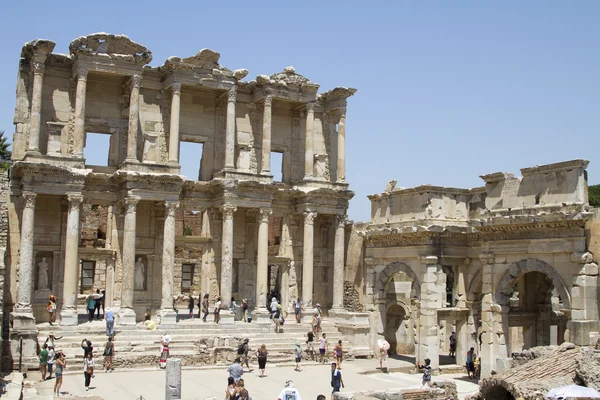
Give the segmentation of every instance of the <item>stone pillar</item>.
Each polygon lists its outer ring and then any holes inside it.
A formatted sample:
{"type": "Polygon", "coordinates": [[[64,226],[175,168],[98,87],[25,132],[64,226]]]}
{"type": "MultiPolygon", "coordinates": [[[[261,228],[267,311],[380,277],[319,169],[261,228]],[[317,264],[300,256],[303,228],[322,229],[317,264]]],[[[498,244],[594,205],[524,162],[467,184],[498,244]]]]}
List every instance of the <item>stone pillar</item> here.
{"type": "Polygon", "coordinates": [[[165,399],[170,400],[181,399],[181,360],[176,358],[168,358],[166,365],[166,370],[165,399]]]}
{"type": "Polygon", "coordinates": [[[345,125],[346,121],[346,112],[344,108],[341,114],[338,126],[337,157],[337,182],[344,183],[345,181],[345,143],[346,129],[345,125]]]}
{"type": "Polygon", "coordinates": [[[129,121],[128,128],[127,147],[126,162],[131,162],[138,163],[137,154],[137,138],[139,122],[139,94],[142,76],[137,74],[132,76],[131,81],[131,88],[129,110],[129,121]]]}
{"type": "Polygon", "coordinates": [[[80,235],[80,209],[83,202],[83,196],[80,194],[67,194],[68,204],[68,211],[66,233],[64,275],[64,279],[62,299],[63,303],[61,310],[61,325],[68,326],[76,326],[78,323],[77,298],[79,283],[79,260],[78,251],[80,235]]]}
{"type": "Polygon", "coordinates": [[[345,228],[347,217],[344,213],[344,215],[336,215],[336,226],[334,246],[334,256],[333,279],[333,300],[332,309],[343,309],[344,307],[343,301],[344,289],[344,264],[345,256],[344,252],[345,246],[345,228]]]}
{"type": "Polygon", "coordinates": [[[85,123],[86,93],[88,71],[86,67],[77,67],[77,85],[76,89],[74,131],[74,138],[73,151],[72,155],[79,158],[83,158],[83,152],[84,144],[86,140],[85,123]]]}
{"type": "Polygon", "coordinates": [[[496,369],[495,338],[494,317],[493,281],[493,267],[495,260],[494,254],[481,254],[480,258],[482,265],[482,283],[481,322],[481,347],[479,353],[481,360],[481,378],[488,377],[491,375],[491,371],[496,369]]]}
{"type": "Polygon", "coordinates": [[[271,95],[267,95],[264,100],[263,115],[263,132],[262,149],[261,174],[270,175],[271,143],[271,130],[272,108],[272,102],[273,98],[271,95]]]}
{"type": "Polygon", "coordinates": [[[304,214],[303,262],[302,279],[302,300],[307,312],[312,307],[313,285],[313,274],[314,252],[314,220],[317,216],[317,212],[307,211],[304,214]]]}
{"type": "Polygon", "coordinates": [[[455,364],[462,366],[466,365],[466,354],[469,349],[468,346],[468,337],[467,320],[467,316],[468,315],[464,314],[456,320],[456,353],[455,364]]]}
{"type": "Polygon", "coordinates": [[[267,208],[261,208],[259,214],[258,245],[257,268],[256,297],[256,307],[258,310],[267,312],[266,308],[267,304],[268,278],[268,230],[269,218],[272,213],[272,210],[267,208]]]}
{"type": "Polygon", "coordinates": [[[21,238],[19,254],[19,279],[17,291],[17,304],[15,308],[15,312],[30,314],[33,319],[33,312],[31,302],[33,283],[32,279],[34,271],[33,265],[34,223],[36,193],[32,192],[23,192],[22,197],[24,201],[22,215],[21,234],[21,238]]]}
{"type": "Polygon", "coordinates": [[[305,143],[305,172],[304,179],[310,179],[313,177],[314,165],[313,132],[314,122],[314,114],[315,102],[309,102],[306,106],[306,120],[305,143]]]}
{"type": "Polygon", "coordinates": [[[599,317],[599,313],[597,300],[598,296],[598,280],[599,270],[598,266],[594,261],[594,256],[588,252],[583,253],[579,252],[571,253],[571,262],[579,265],[579,273],[573,276],[573,286],[571,290],[571,321],[569,321],[569,341],[580,346],[588,346],[595,343],[590,342],[600,328],[599,317]]]}
{"type": "MultiPolygon", "coordinates": [[[[226,139],[225,158],[225,162],[224,169],[234,169],[235,167],[234,161],[235,151],[235,113],[236,103],[237,87],[233,86],[228,92],[227,114],[226,121],[226,139]]],[[[230,299],[226,300],[229,302],[230,299]]]]}
{"type": "Polygon", "coordinates": [[[141,198],[138,197],[127,197],[125,200],[125,215],[123,233],[122,262],[122,292],[121,307],[119,315],[121,325],[136,325],[136,315],[133,308],[134,286],[134,279],[135,281],[134,271],[136,251],[136,207],[141,198]]]}
{"type": "Polygon", "coordinates": [[[439,339],[437,311],[441,306],[441,298],[439,294],[439,287],[437,283],[437,276],[441,271],[441,267],[436,256],[425,256],[420,258],[422,267],[421,296],[419,322],[419,358],[416,360],[418,364],[424,364],[424,360],[428,358],[431,360],[432,371],[439,371],[439,339]]]}
{"type": "Polygon", "coordinates": [[[181,87],[181,83],[175,81],[172,85],[172,96],[170,118],[169,143],[168,156],[169,163],[178,164],[179,146],[180,105],[181,87]]]}
{"type": "Polygon", "coordinates": [[[220,207],[223,215],[223,223],[221,239],[222,240],[221,255],[221,280],[220,295],[223,309],[229,309],[232,295],[232,281],[233,269],[232,265],[233,261],[233,216],[238,207],[228,204],[226,204],[220,207]]]}
{"type": "Polygon", "coordinates": [[[174,289],[174,274],[175,230],[175,215],[176,211],[179,206],[179,201],[165,201],[166,210],[164,224],[163,250],[162,267],[162,287],[161,312],[162,324],[175,324],[177,321],[177,315],[174,309],[174,303],[173,299],[174,289]]]}
{"type": "Polygon", "coordinates": [[[34,154],[40,154],[39,142],[40,140],[41,113],[42,103],[42,90],[46,56],[44,55],[35,55],[32,65],[33,73],[33,85],[31,103],[30,130],[29,135],[29,141],[27,151],[34,154]]]}

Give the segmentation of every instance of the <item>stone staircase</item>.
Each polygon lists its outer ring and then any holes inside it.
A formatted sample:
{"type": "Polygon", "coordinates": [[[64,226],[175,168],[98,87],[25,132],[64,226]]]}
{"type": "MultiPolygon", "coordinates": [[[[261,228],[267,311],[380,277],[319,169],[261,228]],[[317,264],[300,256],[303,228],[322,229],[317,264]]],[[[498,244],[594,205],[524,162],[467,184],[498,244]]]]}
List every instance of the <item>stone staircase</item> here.
{"type": "MultiPolygon", "coordinates": [[[[228,325],[210,322],[204,323],[199,319],[181,321],[175,325],[157,327],[156,331],[149,331],[142,323],[132,327],[115,326],[115,356],[113,364],[117,368],[158,367],[160,340],[163,334],[168,332],[171,336],[170,357],[181,358],[183,366],[206,366],[225,365],[231,363],[237,355],[237,348],[244,338],[249,338],[251,361],[254,369],[257,363],[254,352],[262,343],[267,346],[269,363],[286,364],[294,362],[293,347],[298,339],[305,351],[306,334],[310,328],[309,324],[297,324],[291,314],[283,327],[283,333],[276,334],[274,324],[245,323],[238,321],[228,325]]],[[[39,332],[38,341],[42,347],[51,330],[61,340],[56,340],[56,348],[66,353],[68,370],[73,371],[82,369],[83,351],[80,346],[83,339],[91,341],[94,348],[94,353],[97,363],[103,362],[102,351],[107,338],[104,321],[95,321],[72,327],[49,326],[47,323],[38,325],[39,332]]],[[[322,329],[327,335],[329,346],[328,360],[333,361],[333,349],[338,340],[343,340],[345,359],[353,354],[348,344],[333,324],[325,319],[322,323],[322,329]]],[[[306,351],[303,359],[304,364],[310,360],[306,351]]],[[[318,354],[318,340],[313,346],[318,354]]]]}

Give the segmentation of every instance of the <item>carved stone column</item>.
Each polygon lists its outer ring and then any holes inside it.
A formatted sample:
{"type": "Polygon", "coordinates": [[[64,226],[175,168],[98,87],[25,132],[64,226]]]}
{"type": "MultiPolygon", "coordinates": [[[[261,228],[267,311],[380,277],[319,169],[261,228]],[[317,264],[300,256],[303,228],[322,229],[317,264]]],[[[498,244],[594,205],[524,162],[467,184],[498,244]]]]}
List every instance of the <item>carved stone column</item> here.
{"type": "Polygon", "coordinates": [[[68,326],[78,325],[77,300],[79,277],[79,259],[78,252],[80,233],[80,209],[84,197],[80,194],[67,194],[68,204],[68,211],[66,233],[65,256],[63,293],[62,297],[63,303],[61,311],[61,325],[68,326]]]}
{"type": "Polygon", "coordinates": [[[136,250],[136,207],[141,198],[138,197],[127,197],[125,200],[125,214],[123,234],[122,261],[122,294],[120,314],[120,325],[135,325],[136,321],[136,315],[133,308],[134,286],[134,269],[136,250]]]}
{"type": "Polygon", "coordinates": [[[172,85],[172,95],[170,119],[169,141],[168,158],[169,163],[178,164],[179,146],[179,136],[180,114],[181,83],[175,81],[172,85]]]}
{"type": "Polygon", "coordinates": [[[31,103],[30,130],[27,152],[30,152],[34,154],[40,154],[39,144],[40,136],[41,115],[42,101],[42,90],[46,56],[44,55],[35,55],[32,65],[33,73],[33,85],[31,103]]]}
{"type": "Polygon", "coordinates": [[[262,149],[261,170],[261,174],[270,175],[271,138],[271,130],[272,108],[272,102],[273,98],[270,94],[264,98],[263,117],[263,132],[262,149]]]}
{"type": "Polygon", "coordinates": [[[166,210],[164,224],[163,250],[162,267],[162,291],[161,306],[162,324],[175,324],[177,321],[176,314],[173,308],[174,276],[175,230],[175,215],[176,211],[179,206],[179,201],[165,201],[166,210]]]}
{"type": "Polygon", "coordinates": [[[345,227],[347,219],[347,215],[336,215],[336,226],[334,246],[334,257],[333,280],[333,300],[332,309],[343,309],[344,279],[344,265],[345,231],[345,227]]]}
{"type": "Polygon", "coordinates": [[[272,213],[272,210],[267,208],[261,208],[259,214],[258,245],[257,268],[256,297],[257,306],[256,307],[258,310],[266,312],[268,284],[268,230],[269,218],[272,213]]]}
{"type": "Polygon", "coordinates": [[[309,102],[306,106],[306,120],[305,143],[305,174],[304,179],[309,179],[313,177],[314,165],[313,133],[314,121],[314,112],[315,102],[309,102]]]}
{"type": "Polygon", "coordinates": [[[235,147],[235,111],[236,103],[237,87],[233,86],[228,92],[227,114],[226,123],[226,139],[225,158],[225,162],[224,169],[234,169],[235,167],[234,163],[235,147]]]}
{"type": "Polygon", "coordinates": [[[38,193],[30,192],[23,192],[22,197],[24,203],[22,214],[21,237],[19,257],[19,279],[17,291],[17,304],[14,311],[23,314],[30,314],[33,319],[33,312],[31,304],[31,299],[33,284],[32,278],[33,276],[33,253],[35,202],[38,193]]]}
{"type": "Polygon", "coordinates": [[[75,114],[73,140],[73,157],[83,158],[83,150],[86,136],[85,127],[86,90],[87,86],[87,79],[88,71],[86,67],[77,67],[77,81],[75,105],[75,114]]]}
{"type": "Polygon", "coordinates": [[[481,314],[481,332],[479,333],[481,338],[481,347],[478,355],[482,358],[480,367],[481,369],[481,378],[488,377],[491,375],[491,371],[496,368],[495,333],[494,309],[495,305],[493,297],[493,267],[495,262],[495,258],[493,254],[481,254],[480,258],[482,265],[482,291],[481,314]]]}
{"type": "Polygon", "coordinates": [[[346,110],[342,108],[340,118],[338,126],[337,155],[337,182],[344,183],[345,181],[345,153],[346,119],[346,110]]]}
{"type": "Polygon", "coordinates": [[[222,303],[222,307],[229,310],[232,292],[232,278],[233,272],[232,268],[233,258],[233,216],[238,207],[232,205],[226,204],[220,207],[223,215],[221,258],[221,282],[220,295],[222,303]]]}
{"type": "Polygon", "coordinates": [[[306,211],[308,212],[304,212],[304,227],[303,250],[302,291],[302,300],[304,305],[307,309],[312,307],[313,285],[314,242],[314,220],[317,216],[317,212],[306,211]]]}
{"type": "Polygon", "coordinates": [[[139,122],[139,93],[142,77],[143,76],[137,74],[132,76],[131,81],[131,88],[129,110],[129,121],[128,128],[127,147],[126,162],[138,162],[137,155],[137,138],[139,122]]]}
{"type": "Polygon", "coordinates": [[[439,347],[437,310],[441,307],[441,298],[439,295],[439,286],[437,282],[438,275],[441,271],[441,267],[438,263],[438,257],[434,256],[425,256],[420,259],[422,268],[421,295],[419,322],[420,327],[419,332],[419,358],[416,360],[418,364],[424,364],[424,360],[428,358],[431,360],[431,366],[433,371],[439,371],[439,347]]]}

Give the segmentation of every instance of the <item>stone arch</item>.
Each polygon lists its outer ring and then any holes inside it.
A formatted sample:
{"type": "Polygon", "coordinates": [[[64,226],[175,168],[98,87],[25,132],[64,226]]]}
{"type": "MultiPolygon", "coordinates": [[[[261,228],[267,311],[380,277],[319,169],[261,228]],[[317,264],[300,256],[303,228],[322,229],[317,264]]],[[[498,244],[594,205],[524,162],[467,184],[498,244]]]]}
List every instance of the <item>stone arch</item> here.
{"type": "Polygon", "coordinates": [[[386,285],[395,274],[399,272],[403,272],[409,276],[413,282],[413,289],[418,299],[421,297],[421,292],[420,281],[414,271],[407,264],[400,262],[394,262],[386,266],[384,270],[380,272],[375,285],[375,299],[381,299],[385,298],[385,292],[386,285]]]}
{"type": "Polygon", "coordinates": [[[412,313],[410,305],[405,304],[403,301],[396,300],[388,305],[385,310],[386,315],[389,312],[392,307],[397,307],[401,308],[404,312],[404,319],[406,320],[411,318],[412,313]]]}
{"type": "Polygon", "coordinates": [[[552,280],[554,288],[558,290],[564,305],[566,309],[571,309],[571,301],[567,286],[558,272],[550,265],[538,259],[525,259],[512,264],[505,273],[496,288],[495,295],[496,302],[501,305],[509,305],[511,291],[518,279],[521,275],[530,272],[539,272],[544,274],[552,280]]]}

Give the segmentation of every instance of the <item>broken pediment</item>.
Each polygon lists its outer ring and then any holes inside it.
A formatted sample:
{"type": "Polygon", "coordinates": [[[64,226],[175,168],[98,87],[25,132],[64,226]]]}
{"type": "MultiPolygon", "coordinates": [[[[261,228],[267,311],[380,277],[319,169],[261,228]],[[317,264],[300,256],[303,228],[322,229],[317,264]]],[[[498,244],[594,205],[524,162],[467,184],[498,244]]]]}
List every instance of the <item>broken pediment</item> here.
{"type": "Polygon", "coordinates": [[[45,39],[37,39],[32,41],[25,43],[22,49],[21,56],[22,58],[29,59],[35,54],[41,54],[46,55],[51,54],[56,44],[53,41],[45,39]]]}
{"type": "Polygon", "coordinates": [[[284,68],[283,72],[273,74],[269,77],[260,74],[255,81],[260,85],[270,84],[274,86],[285,86],[295,88],[306,88],[319,89],[319,84],[311,81],[305,77],[295,72],[295,69],[292,65],[284,68]]]}
{"type": "Polygon", "coordinates": [[[144,65],[150,63],[152,59],[152,54],[150,50],[143,46],[134,42],[125,35],[115,35],[101,32],[80,37],[72,41],[69,47],[70,53],[76,56],[94,57],[105,58],[113,60],[119,60],[136,64],[144,65]]]}

